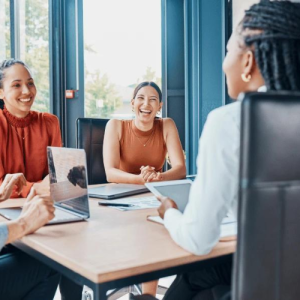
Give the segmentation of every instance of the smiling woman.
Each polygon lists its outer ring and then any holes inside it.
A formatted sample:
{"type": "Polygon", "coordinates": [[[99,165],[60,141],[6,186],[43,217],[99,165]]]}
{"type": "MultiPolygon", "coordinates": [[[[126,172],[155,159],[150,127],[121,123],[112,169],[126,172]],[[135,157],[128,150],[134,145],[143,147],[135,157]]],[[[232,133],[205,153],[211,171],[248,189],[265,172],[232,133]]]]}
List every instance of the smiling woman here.
{"type": "Polygon", "coordinates": [[[162,107],[162,94],[159,87],[153,82],[142,82],[135,88],[131,102],[132,107],[135,117],[133,120],[118,120],[114,119],[109,121],[105,131],[103,155],[106,174],[108,182],[143,184],[151,181],[172,180],[184,178],[186,174],[186,171],[182,148],[176,127],[172,119],[168,118],[161,119],[156,117],[162,107]],[[162,171],[167,151],[172,163],[172,169],[162,173],[162,171]]]}
{"type": "MultiPolygon", "coordinates": [[[[158,118],[157,116],[160,112],[163,105],[162,98],[162,92],[156,83],[147,81],[141,83],[135,88],[131,102],[132,110],[135,116],[134,120],[119,120],[113,119],[108,122],[105,131],[103,155],[106,174],[108,182],[123,183],[144,184],[145,182],[182,179],[186,176],[186,170],[183,152],[176,126],[172,119],[168,118],[158,118]],[[162,171],[167,151],[173,168],[165,172],[162,171]]],[[[157,282],[143,283],[143,293],[154,295],[156,294],[157,282]]]]}
{"type": "Polygon", "coordinates": [[[46,150],[48,146],[61,146],[61,138],[59,124],[57,117],[48,113],[40,113],[30,110],[33,104],[37,93],[34,81],[28,68],[22,61],[10,59],[0,63],[0,99],[4,100],[4,105],[0,111],[0,134],[1,138],[0,151],[0,185],[2,185],[6,175],[10,173],[23,173],[26,179],[26,186],[23,188],[22,193],[18,193],[16,189],[13,191],[11,197],[26,197],[33,184],[37,190],[39,186],[38,182],[42,181],[48,175],[47,154],[46,150]]]}

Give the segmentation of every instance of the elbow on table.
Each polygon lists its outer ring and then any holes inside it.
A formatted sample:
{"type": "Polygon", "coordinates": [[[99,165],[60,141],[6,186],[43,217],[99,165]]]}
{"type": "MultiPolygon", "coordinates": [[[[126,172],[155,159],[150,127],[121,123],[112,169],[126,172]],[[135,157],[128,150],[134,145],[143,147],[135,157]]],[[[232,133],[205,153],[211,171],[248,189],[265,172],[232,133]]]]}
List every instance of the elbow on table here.
{"type": "Polygon", "coordinates": [[[193,235],[186,233],[185,232],[184,236],[180,236],[184,239],[179,238],[177,244],[186,250],[192,253],[192,254],[200,256],[201,255],[205,255],[209,254],[217,243],[219,239],[214,239],[208,238],[204,236],[200,237],[199,235],[193,235]]]}
{"type": "Polygon", "coordinates": [[[115,182],[114,179],[114,177],[111,171],[112,170],[107,169],[109,170],[106,170],[106,178],[107,182],[111,183],[115,182]]]}
{"type": "Polygon", "coordinates": [[[187,250],[193,254],[199,256],[206,255],[210,253],[212,251],[213,247],[211,245],[207,245],[200,243],[202,244],[196,244],[190,245],[187,247],[183,247],[187,250]]]}

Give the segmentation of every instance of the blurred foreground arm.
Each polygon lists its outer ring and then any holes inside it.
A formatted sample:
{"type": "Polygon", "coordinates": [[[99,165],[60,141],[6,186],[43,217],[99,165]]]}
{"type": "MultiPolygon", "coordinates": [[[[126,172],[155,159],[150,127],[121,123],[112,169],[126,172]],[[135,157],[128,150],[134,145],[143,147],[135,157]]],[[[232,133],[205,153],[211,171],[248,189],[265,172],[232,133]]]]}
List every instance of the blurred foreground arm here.
{"type": "Polygon", "coordinates": [[[54,218],[54,213],[55,209],[52,201],[49,194],[43,195],[36,195],[36,193],[33,189],[28,196],[25,203],[21,214],[17,220],[7,222],[0,225],[0,249],[5,245],[3,244],[8,244],[26,235],[34,232],[54,218]]]}

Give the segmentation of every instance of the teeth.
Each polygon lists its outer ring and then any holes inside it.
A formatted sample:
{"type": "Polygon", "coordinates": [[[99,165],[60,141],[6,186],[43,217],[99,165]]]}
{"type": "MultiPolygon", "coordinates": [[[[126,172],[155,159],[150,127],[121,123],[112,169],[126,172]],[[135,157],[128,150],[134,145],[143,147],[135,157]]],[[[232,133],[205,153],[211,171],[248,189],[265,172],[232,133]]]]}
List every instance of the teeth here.
{"type": "Polygon", "coordinates": [[[141,112],[146,113],[151,113],[151,111],[147,110],[141,110],[141,112]]]}
{"type": "Polygon", "coordinates": [[[18,99],[22,102],[28,102],[32,99],[30,98],[26,99],[18,99]]]}

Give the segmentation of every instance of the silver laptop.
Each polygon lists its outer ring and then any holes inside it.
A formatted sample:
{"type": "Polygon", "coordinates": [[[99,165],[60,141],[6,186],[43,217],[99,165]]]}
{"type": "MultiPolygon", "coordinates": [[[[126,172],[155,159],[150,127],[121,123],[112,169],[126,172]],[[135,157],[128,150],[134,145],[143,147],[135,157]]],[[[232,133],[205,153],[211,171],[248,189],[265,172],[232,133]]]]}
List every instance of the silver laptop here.
{"type": "Polygon", "coordinates": [[[148,188],[144,185],[130,184],[121,184],[114,183],[106,185],[89,189],[89,196],[93,198],[97,198],[110,200],[133,195],[145,193],[149,192],[148,188]]]}
{"type": "MultiPolygon", "coordinates": [[[[56,224],[73,222],[85,220],[90,217],[88,198],[86,162],[86,156],[85,151],[81,149],[77,149],[53,147],[47,147],[48,164],[49,168],[50,188],[51,198],[53,199],[55,208],[55,218],[51,220],[48,224],[56,224]]],[[[21,208],[5,208],[0,210],[0,214],[11,221],[18,218],[21,212],[21,208]]]]}

